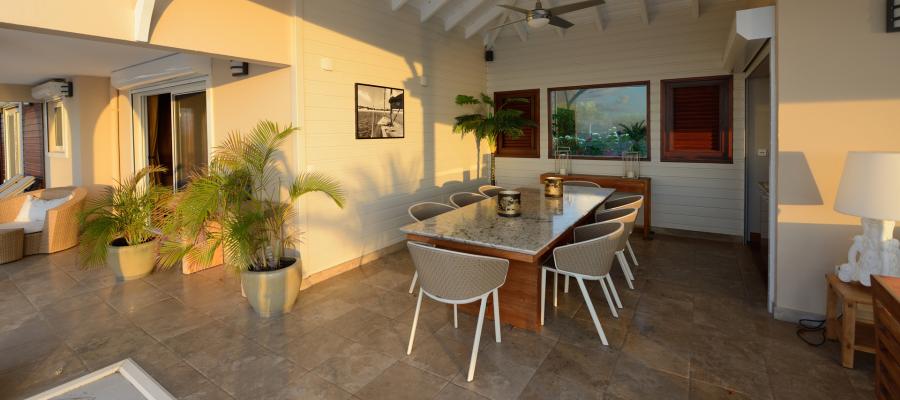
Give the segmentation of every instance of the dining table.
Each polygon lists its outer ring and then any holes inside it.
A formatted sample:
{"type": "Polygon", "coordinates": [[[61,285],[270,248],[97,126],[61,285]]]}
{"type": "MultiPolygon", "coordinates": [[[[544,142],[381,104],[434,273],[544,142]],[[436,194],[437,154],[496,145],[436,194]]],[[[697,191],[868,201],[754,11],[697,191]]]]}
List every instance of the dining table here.
{"type": "MultiPolygon", "coordinates": [[[[540,277],[542,265],[550,259],[554,248],[572,242],[574,227],[593,222],[595,211],[614,193],[615,189],[574,186],[565,186],[562,197],[546,197],[542,186],[530,186],[516,189],[521,195],[521,215],[516,217],[499,216],[497,212],[497,197],[492,197],[400,228],[408,240],[430,244],[440,248],[467,253],[502,258],[509,261],[509,269],[506,281],[499,289],[500,317],[501,322],[532,331],[540,331],[540,277]]],[[[464,312],[477,315],[478,307],[474,304],[459,307],[464,312]]]]}

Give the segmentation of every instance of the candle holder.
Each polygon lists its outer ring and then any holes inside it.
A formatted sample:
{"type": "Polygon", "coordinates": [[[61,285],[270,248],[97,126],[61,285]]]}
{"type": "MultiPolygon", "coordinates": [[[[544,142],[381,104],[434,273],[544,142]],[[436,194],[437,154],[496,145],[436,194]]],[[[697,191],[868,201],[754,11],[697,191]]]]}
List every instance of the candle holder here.
{"type": "Polygon", "coordinates": [[[559,177],[549,177],[545,179],[544,184],[545,188],[544,193],[545,197],[558,198],[563,196],[563,179],[559,177]]]}
{"type": "Polygon", "coordinates": [[[506,217],[517,217],[521,215],[521,192],[510,190],[499,191],[497,203],[497,211],[498,215],[506,217]]]}
{"type": "Polygon", "coordinates": [[[555,173],[562,175],[566,175],[572,172],[571,165],[571,149],[568,147],[562,146],[564,147],[557,147],[554,152],[555,164],[555,173]]]}
{"type": "Polygon", "coordinates": [[[640,178],[640,164],[641,152],[622,152],[623,168],[623,178],[640,178]]]}

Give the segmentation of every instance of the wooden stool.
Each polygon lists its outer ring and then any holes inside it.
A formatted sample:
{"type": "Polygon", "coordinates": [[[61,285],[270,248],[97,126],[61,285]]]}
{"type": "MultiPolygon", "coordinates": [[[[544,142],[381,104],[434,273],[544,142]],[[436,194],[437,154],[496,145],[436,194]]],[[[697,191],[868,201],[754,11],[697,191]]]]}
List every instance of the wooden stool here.
{"type": "Polygon", "coordinates": [[[24,229],[20,228],[14,229],[0,229],[0,264],[3,264],[19,260],[23,258],[24,229]]]}
{"type": "Polygon", "coordinates": [[[842,365],[846,368],[854,368],[854,351],[861,351],[874,354],[875,350],[873,305],[872,288],[864,286],[857,282],[850,283],[841,281],[833,274],[826,274],[827,282],[826,338],[840,341],[842,365]],[[842,316],[839,323],[837,313],[838,302],[842,303],[842,316]]]}

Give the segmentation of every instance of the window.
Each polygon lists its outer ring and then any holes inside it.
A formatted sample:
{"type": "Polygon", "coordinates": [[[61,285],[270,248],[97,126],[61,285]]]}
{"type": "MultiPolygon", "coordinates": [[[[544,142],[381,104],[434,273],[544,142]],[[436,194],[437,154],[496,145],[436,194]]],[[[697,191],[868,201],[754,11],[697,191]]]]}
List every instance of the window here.
{"type": "Polygon", "coordinates": [[[714,77],[683,79],[662,81],[663,98],[662,113],[662,123],[663,127],[661,161],[687,162],[732,163],[732,76],[714,77]]]}
{"type": "Polygon", "coordinates": [[[64,128],[63,107],[61,99],[47,103],[47,120],[48,152],[55,153],[65,153],[64,140],[64,128]]]}
{"type": "Polygon", "coordinates": [[[539,146],[540,138],[539,128],[540,112],[540,94],[538,89],[526,90],[499,92],[494,94],[495,103],[499,105],[504,103],[507,99],[514,98],[519,98],[527,100],[527,103],[521,102],[516,102],[508,103],[505,107],[509,109],[517,109],[521,111],[523,118],[532,120],[535,124],[534,126],[527,126],[523,128],[523,135],[514,139],[503,136],[498,139],[496,156],[503,157],[540,158],[540,150],[539,146]]]}
{"type": "Polygon", "coordinates": [[[554,158],[557,152],[569,152],[571,158],[607,159],[620,159],[624,152],[638,152],[642,160],[649,160],[648,118],[649,114],[649,82],[633,82],[628,83],[558,88],[549,88],[548,92],[550,120],[548,124],[551,137],[549,141],[550,158],[554,158]]]}

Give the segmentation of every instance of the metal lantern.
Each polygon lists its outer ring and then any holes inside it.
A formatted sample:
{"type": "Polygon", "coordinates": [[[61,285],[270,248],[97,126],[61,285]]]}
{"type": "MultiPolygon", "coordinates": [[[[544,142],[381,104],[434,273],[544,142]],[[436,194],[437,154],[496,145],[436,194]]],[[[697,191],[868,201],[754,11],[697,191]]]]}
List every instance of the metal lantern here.
{"type": "Polygon", "coordinates": [[[640,166],[641,152],[635,152],[631,151],[622,153],[623,165],[623,178],[640,178],[640,166]]]}
{"type": "Polygon", "coordinates": [[[570,156],[571,152],[571,148],[562,146],[564,147],[557,147],[554,152],[555,164],[555,173],[562,175],[566,175],[572,173],[571,166],[571,160],[570,156]]]}
{"type": "Polygon", "coordinates": [[[544,180],[545,189],[544,193],[546,197],[557,198],[563,196],[563,179],[559,177],[549,177],[544,180]]]}
{"type": "Polygon", "coordinates": [[[497,211],[498,215],[506,217],[517,217],[521,215],[521,196],[520,192],[511,190],[504,190],[499,192],[497,199],[497,211]]]}

